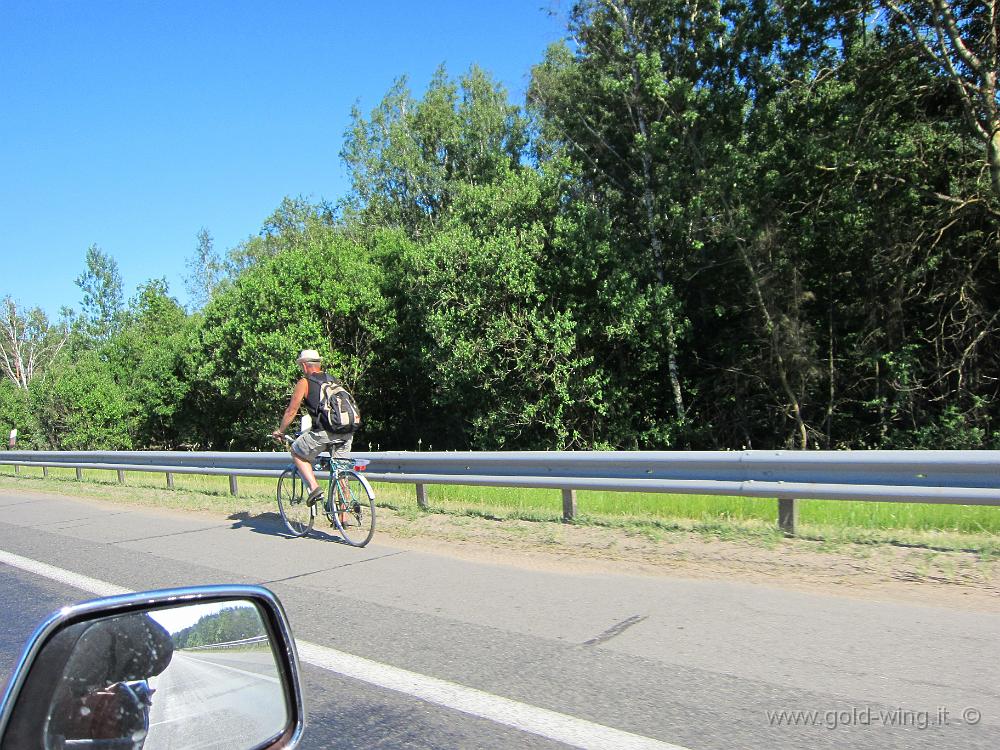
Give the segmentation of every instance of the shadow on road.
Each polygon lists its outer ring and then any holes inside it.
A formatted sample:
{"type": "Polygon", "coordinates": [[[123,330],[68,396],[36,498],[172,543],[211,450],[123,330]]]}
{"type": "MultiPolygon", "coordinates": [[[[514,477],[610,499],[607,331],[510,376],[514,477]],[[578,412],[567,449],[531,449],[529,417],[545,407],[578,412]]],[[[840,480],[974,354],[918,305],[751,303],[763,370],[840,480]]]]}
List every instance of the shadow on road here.
{"type": "MultiPolygon", "coordinates": [[[[231,529],[241,529],[246,528],[256,533],[292,539],[297,538],[288,534],[280,515],[274,512],[268,512],[258,515],[252,515],[245,511],[228,516],[233,523],[231,529]]],[[[333,542],[340,544],[347,544],[337,533],[329,534],[320,528],[314,527],[309,533],[307,538],[314,540],[333,542]]],[[[326,519],[321,517],[316,520],[317,526],[326,523],[326,519]]]]}

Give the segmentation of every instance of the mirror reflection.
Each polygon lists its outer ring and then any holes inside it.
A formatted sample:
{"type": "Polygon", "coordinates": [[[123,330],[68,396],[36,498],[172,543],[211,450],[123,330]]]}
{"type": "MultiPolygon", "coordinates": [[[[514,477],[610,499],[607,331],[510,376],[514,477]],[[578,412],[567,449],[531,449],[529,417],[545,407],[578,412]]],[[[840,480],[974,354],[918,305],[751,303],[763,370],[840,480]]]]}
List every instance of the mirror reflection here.
{"type": "Polygon", "coordinates": [[[42,652],[50,663],[62,653],[65,665],[52,697],[45,728],[46,748],[127,748],[131,750],[167,750],[173,748],[251,748],[280,733],[289,722],[281,678],[263,620],[255,604],[245,599],[177,606],[78,623],[58,633],[42,652]]]}

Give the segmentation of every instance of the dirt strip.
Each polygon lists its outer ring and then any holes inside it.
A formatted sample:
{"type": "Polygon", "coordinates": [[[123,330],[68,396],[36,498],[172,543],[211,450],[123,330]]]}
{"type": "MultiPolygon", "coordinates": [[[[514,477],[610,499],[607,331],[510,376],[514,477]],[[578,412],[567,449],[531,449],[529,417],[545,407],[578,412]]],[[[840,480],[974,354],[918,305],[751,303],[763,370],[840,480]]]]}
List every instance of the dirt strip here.
{"type": "MultiPolygon", "coordinates": [[[[880,600],[894,600],[975,611],[1000,612],[1000,559],[985,557],[976,552],[940,551],[882,543],[865,544],[770,537],[725,538],[703,533],[496,519],[440,513],[403,512],[380,507],[374,543],[477,562],[577,575],[600,574],[634,575],[745,582],[829,595],[880,600]]],[[[64,496],[86,503],[142,506],[142,512],[170,515],[199,515],[234,521],[248,516],[269,517],[279,534],[280,520],[273,504],[232,498],[209,498],[218,508],[180,510],[170,505],[170,493],[143,491],[140,499],[131,498],[125,488],[104,488],[101,500],[84,486],[79,488],[81,495],[10,486],[6,481],[0,496],[64,496]]]]}

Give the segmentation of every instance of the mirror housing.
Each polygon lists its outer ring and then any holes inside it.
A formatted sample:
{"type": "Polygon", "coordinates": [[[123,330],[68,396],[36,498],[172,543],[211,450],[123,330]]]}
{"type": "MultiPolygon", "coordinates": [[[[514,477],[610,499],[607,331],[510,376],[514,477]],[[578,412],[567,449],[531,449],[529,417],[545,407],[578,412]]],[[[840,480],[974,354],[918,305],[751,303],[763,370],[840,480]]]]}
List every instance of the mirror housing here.
{"type": "Polygon", "coordinates": [[[150,712],[165,709],[171,695],[208,708],[192,687],[185,698],[184,677],[176,678],[187,667],[209,675],[230,691],[234,704],[245,709],[247,700],[259,704],[250,708],[268,717],[265,723],[240,737],[224,734],[227,746],[240,750],[262,750],[266,748],[295,748],[305,728],[298,659],[288,620],[277,597],[264,587],[244,585],[190,587],[143,592],[89,601],[63,608],[45,620],[29,640],[0,704],[0,750],[36,747],[52,750],[63,748],[139,748],[157,732],[186,731],[195,739],[202,733],[227,731],[206,713],[200,728],[188,709],[176,718],[167,717],[158,722],[169,729],[151,729],[150,712]],[[55,729],[62,704],[73,705],[72,720],[82,725],[81,715],[87,717],[87,731],[70,736],[55,729]],[[219,633],[219,623],[227,620],[234,635],[217,635],[207,641],[197,634],[196,621],[214,622],[219,633]],[[111,706],[122,736],[94,729],[99,710],[111,706]],[[167,686],[154,696],[160,683],[167,686]]]}

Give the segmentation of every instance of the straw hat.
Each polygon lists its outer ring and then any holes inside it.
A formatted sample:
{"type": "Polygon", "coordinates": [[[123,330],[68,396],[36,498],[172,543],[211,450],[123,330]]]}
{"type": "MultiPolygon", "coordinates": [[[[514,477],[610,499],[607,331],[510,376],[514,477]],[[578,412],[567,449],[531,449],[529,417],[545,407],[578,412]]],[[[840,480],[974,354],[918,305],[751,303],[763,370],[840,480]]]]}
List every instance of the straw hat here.
{"type": "Polygon", "coordinates": [[[301,351],[297,361],[298,363],[307,362],[321,363],[322,358],[316,350],[311,349],[307,349],[301,351]]]}

